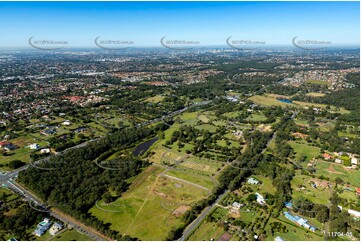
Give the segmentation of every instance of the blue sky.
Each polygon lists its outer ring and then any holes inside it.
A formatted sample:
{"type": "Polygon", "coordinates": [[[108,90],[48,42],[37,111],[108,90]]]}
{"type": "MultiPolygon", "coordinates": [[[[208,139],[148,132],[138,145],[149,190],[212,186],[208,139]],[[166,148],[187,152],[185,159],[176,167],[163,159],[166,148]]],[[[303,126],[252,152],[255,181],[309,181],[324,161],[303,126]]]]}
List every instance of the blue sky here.
{"type": "Polygon", "coordinates": [[[98,35],[105,39],[134,41],[135,46],[160,46],[160,39],[165,36],[170,39],[177,39],[198,41],[203,45],[225,45],[225,39],[231,36],[236,39],[265,41],[269,45],[290,45],[293,37],[297,36],[301,39],[307,39],[331,41],[335,45],[359,45],[360,26],[359,22],[360,14],[359,2],[106,2],[0,2],[0,47],[28,47],[28,39],[32,36],[39,39],[68,41],[70,47],[95,47],[94,40],[98,35]]]}

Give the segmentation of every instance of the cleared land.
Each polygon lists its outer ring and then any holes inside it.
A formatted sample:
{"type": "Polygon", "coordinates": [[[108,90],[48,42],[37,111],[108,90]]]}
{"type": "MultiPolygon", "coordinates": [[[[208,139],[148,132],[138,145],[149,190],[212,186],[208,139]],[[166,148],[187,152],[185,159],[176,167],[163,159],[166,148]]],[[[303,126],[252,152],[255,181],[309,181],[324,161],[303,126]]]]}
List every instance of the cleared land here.
{"type": "Polygon", "coordinates": [[[305,144],[298,143],[294,141],[290,141],[288,142],[294,150],[296,154],[296,159],[297,159],[304,156],[308,157],[306,159],[306,161],[312,160],[310,159],[317,157],[320,153],[320,148],[313,146],[312,146],[305,144]]]}
{"type": "Polygon", "coordinates": [[[326,95],[327,94],[322,93],[312,92],[308,93],[307,92],[306,96],[318,97],[322,97],[326,95]]]}
{"type": "Polygon", "coordinates": [[[179,214],[173,214],[173,210],[185,205],[190,205],[202,198],[206,197],[208,193],[206,190],[198,188],[189,184],[162,176],[164,169],[162,168],[151,166],[138,176],[133,183],[130,189],[114,202],[106,205],[103,201],[98,201],[98,207],[94,206],[90,211],[95,216],[107,223],[111,223],[110,228],[119,231],[123,234],[128,234],[143,240],[164,240],[169,231],[175,226],[180,225],[179,214]]]}

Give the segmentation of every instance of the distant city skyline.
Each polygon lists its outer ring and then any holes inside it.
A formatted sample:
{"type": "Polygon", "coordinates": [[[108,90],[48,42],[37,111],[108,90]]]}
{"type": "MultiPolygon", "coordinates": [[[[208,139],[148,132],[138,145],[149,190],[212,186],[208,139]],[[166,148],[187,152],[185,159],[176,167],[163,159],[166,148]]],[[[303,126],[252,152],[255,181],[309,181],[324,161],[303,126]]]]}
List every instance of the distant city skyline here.
{"type": "Polygon", "coordinates": [[[346,46],[359,46],[360,24],[360,2],[0,2],[0,14],[2,22],[0,26],[0,48],[30,48],[29,39],[56,41],[65,41],[69,48],[83,47],[88,48],[97,47],[94,40],[98,37],[105,40],[132,42],[130,47],[162,47],[161,39],[188,41],[197,44],[194,46],[227,46],[226,41],[230,37],[235,40],[264,42],[264,47],[271,46],[292,46],[292,40],[296,37],[302,40],[326,41],[332,43],[329,47],[346,46]]]}

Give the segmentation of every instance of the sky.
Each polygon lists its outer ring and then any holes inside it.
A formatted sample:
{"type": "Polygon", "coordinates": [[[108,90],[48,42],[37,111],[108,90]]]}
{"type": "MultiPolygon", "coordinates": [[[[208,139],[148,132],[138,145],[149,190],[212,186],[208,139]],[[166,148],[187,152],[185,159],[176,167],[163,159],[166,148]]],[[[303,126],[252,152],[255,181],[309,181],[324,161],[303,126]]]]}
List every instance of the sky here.
{"type": "Polygon", "coordinates": [[[43,40],[66,41],[70,47],[95,47],[94,39],[99,36],[103,39],[129,41],[133,41],[135,47],[161,47],[160,40],[164,35],[168,39],[196,41],[205,46],[210,45],[225,45],[228,37],[239,40],[263,41],[270,45],[290,45],[293,38],[329,41],[334,45],[338,46],[348,45],[359,46],[360,26],[360,2],[0,2],[0,47],[29,47],[28,41],[30,37],[43,40]]]}

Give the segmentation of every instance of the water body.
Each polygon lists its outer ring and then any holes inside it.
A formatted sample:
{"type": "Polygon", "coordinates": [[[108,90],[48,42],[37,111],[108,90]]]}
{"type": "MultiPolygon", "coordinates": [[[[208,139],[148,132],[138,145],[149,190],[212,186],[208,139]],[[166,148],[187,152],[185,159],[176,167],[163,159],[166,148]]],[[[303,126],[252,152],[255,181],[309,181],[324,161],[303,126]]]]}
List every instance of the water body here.
{"type": "Polygon", "coordinates": [[[285,103],[292,104],[292,101],[288,99],[277,98],[278,101],[285,103]]]}
{"type": "Polygon", "coordinates": [[[133,152],[133,155],[137,156],[140,155],[144,154],[150,147],[152,144],[158,140],[158,137],[154,137],[153,139],[146,141],[138,145],[133,152]]]}

